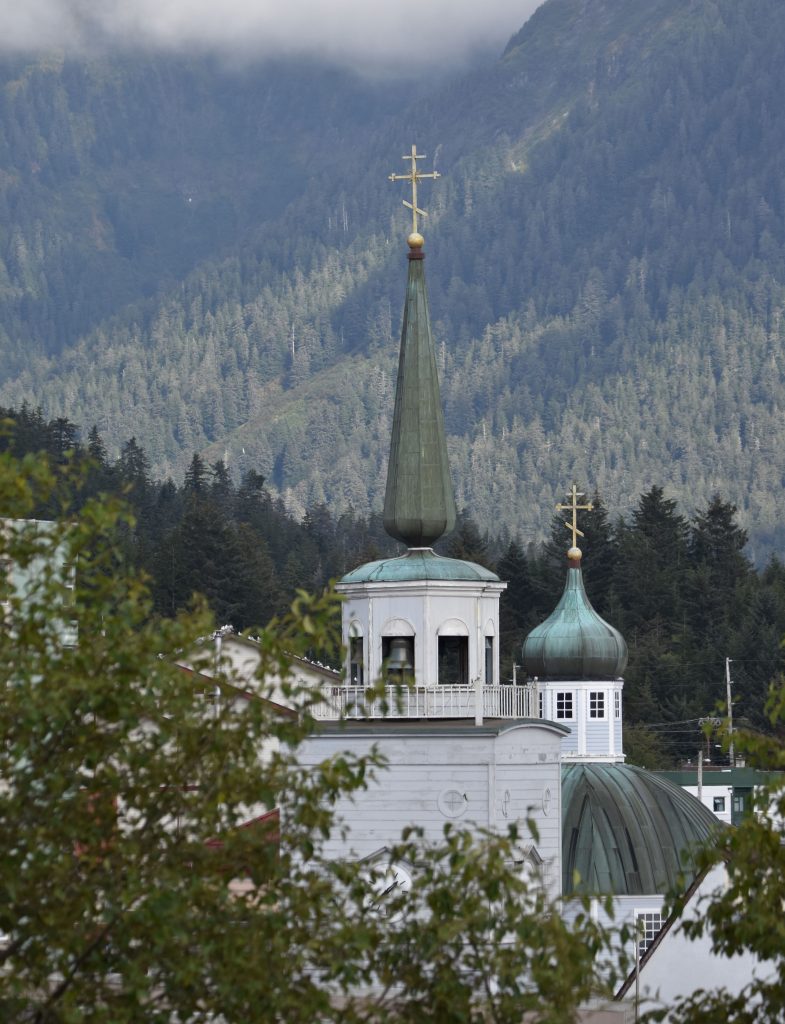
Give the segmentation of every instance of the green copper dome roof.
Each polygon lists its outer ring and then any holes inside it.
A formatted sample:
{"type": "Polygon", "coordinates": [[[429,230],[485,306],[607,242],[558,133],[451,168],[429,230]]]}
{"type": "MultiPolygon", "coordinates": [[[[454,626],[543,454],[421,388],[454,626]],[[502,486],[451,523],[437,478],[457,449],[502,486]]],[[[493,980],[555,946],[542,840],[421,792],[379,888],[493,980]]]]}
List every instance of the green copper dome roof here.
{"type": "Polygon", "coordinates": [[[663,894],[678,883],[681,875],[691,882],[697,872],[694,854],[696,848],[710,840],[721,826],[712,813],[696,798],[679,787],[641,768],[617,763],[575,764],[562,765],[563,894],[628,895],[663,894]]]}
{"type": "Polygon", "coordinates": [[[591,605],[585,591],[580,565],[572,563],[569,569],[563,594],[555,610],[545,621],[530,632],[523,645],[523,663],[528,675],[546,679],[616,679],[622,674],[627,662],[627,646],[621,634],[598,615],[591,605]]]}
{"type": "Polygon", "coordinates": [[[404,312],[383,519],[385,531],[411,548],[426,548],[454,528],[456,512],[447,451],[434,346],[432,338],[422,252],[417,248],[409,251],[408,278],[404,312]]]}
{"type": "Polygon", "coordinates": [[[371,562],[361,566],[347,574],[341,579],[341,583],[393,582],[429,580],[493,582],[499,582],[499,577],[489,570],[475,563],[439,556],[429,549],[424,550],[409,550],[402,556],[371,562]]]}

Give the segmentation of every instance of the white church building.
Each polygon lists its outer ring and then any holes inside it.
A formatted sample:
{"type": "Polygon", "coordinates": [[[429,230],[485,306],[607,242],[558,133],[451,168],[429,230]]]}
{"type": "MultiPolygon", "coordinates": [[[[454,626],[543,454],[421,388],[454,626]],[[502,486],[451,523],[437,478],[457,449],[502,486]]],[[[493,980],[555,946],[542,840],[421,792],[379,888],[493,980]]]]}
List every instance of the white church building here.
{"type": "MultiPolygon", "coordinates": [[[[578,896],[591,898],[598,918],[610,896],[614,923],[632,925],[638,940],[634,985],[652,1004],[689,990],[691,975],[673,971],[671,950],[685,956],[678,923],[663,920],[664,895],[680,886],[690,901],[718,882],[698,875],[694,853],[718,827],[716,818],[699,800],[659,775],[625,763],[623,748],[623,673],[628,656],[624,638],[593,610],[583,584],[577,522],[580,495],[573,485],[569,505],[556,507],[571,512],[572,547],[567,552],[565,589],[554,611],[524,639],[524,683],[502,683],[499,673],[499,601],[507,585],[484,566],[436,554],[432,545],[454,528],[456,518],[424,272],[423,237],[415,229],[408,239],[408,274],[384,510],[384,529],[406,547],[401,555],[358,566],[336,585],[343,597],[342,636],[346,657],[341,673],[304,663],[292,666],[296,678],[306,679],[323,698],[312,708],[319,726],[298,748],[299,761],[307,768],[344,751],[363,757],[376,747],[387,762],[364,789],[340,800],[335,809],[339,825],[326,844],[326,855],[385,865],[406,826],[420,827],[425,840],[439,841],[448,822],[479,833],[516,826],[520,841],[514,869],[538,878],[569,920],[578,896]]],[[[750,972],[712,953],[707,940],[691,947],[704,987],[750,972]]],[[[612,1006],[588,1010],[584,1020],[631,1021],[632,975],[612,1006]]],[[[225,636],[220,660],[254,667],[254,642],[225,636]]],[[[405,891],[418,865],[388,864],[405,891]]],[[[410,179],[415,187],[418,176],[414,149],[410,179]]]]}
{"type": "Polygon", "coordinates": [[[432,544],[455,527],[455,510],[424,272],[423,237],[415,231],[408,238],[408,274],[384,510],[384,529],[406,547],[402,555],[362,565],[344,576],[336,587],[343,596],[342,633],[346,654],[343,682],[321,688],[325,698],[317,710],[321,728],[300,747],[301,762],[315,765],[339,750],[365,755],[375,743],[389,765],[368,788],[337,806],[347,834],[336,833],[327,850],[336,856],[379,857],[400,838],[402,827],[415,824],[434,840],[451,820],[478,831],[516,824],[522,837],[521,861],[537,869],[552,897],[563,897],[567,916],[572,895],[613,896],[616,922],[636,919],[646,931],[642,952],[660,929],[664,894],[682,878],[696,874],[690,854],[717,826],[713,815],[682,790],[651,773],[624,764],[622,726],[623,672],[628,655],[624,638],[592,609],[583,585],[577,523],[579,493],[573,486],[570,505],[573,544],[568,552],[564,593],[554,612],[526,638],[522,654],[527,679],[521,686],[502,683],[499,677],[499,600],[507,585],[484,566],[435,554],[432,544]],[[384,680],[383,695],[366,698],[367,687],[384,680]],[[527,818],[535,823],[537,841],[527,828],[527,818]]]}

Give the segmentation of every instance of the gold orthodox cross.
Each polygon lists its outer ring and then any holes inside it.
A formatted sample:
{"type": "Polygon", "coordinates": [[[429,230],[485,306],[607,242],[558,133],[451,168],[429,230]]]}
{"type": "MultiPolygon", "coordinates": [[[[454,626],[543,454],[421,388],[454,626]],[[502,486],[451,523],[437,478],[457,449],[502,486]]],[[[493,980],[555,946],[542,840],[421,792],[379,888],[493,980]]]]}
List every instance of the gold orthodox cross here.
{"type": "Polygon", "coordinates": [[[417,182],[423,179],[434,179],[442,176],[436,171],[425,173],[419,172],[417,168],[417,161],[425,159],[425,155],[417,154],[416,145],[412,145],[411,155],[404,155],[402,159],[411,161],[411,172],[403,175],[393,173],[389,175],[389,180],[393,181],[404,180],[411,182],[412,194],[412,201],[403,200],[403,205],[412,211],[412,233],[418,233],[418,224],[417,219],[418,215],[427,216],[427,212],[417,206],[417,182]]]}
{"type": "Polygon", "coordinates": [[[556,506],[556,511],[560,512],[565,511],[571,511],[572,515],[572,523],[564,522],[565,527],[572,532],[572,548],[577,547],[577,536],[584,537],[585,535],[577,526],[577,514],[578,510],[593,511],[593,506],[591,502],[582,505],[578,503],[578,499],[585,497],[585,492],[577,492],[577,486],[573,483],[571,490],[567,496],[571,498],[571,503],[566,505],[559,503],[556,506]]]}

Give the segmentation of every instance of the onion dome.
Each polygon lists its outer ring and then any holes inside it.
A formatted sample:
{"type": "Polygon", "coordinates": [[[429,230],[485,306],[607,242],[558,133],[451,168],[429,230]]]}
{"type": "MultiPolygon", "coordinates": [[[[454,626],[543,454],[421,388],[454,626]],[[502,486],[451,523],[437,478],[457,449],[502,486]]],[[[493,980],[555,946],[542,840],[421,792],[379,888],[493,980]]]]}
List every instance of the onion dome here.
{"type": "Polygon", "coordinates": [[[420,581],[419,580],[499,582],[499,577],[484,567],[475,563],[441,556],[428,549],[411,549],[401,556],[379,560],[362,565],[345,575],[341,580],[340,584],[420,581]]]}
{"type": "Polygon", "coordinates": [[[580,564],[581,551],[573,546],[568,553],[569,565],[564,591],[558,604],[550,616],[528,634],[523,646],[523,665],[529,676],[544,679],[594,680],[615,679],[622,675],[627,662],[627,647],[624,638],[594,610],[585,591],[580,564]]]}
{"type": "Polygon", "coordinates": [[[697,875],[696,850],[712,839],[723,826],[699,800],[679,787],[653,773],[631,765],[607,763],[576,763],[562,765],[562,850],[564,895],[641,895],[667,892],[685,879],[690,883],[697,875]]]}

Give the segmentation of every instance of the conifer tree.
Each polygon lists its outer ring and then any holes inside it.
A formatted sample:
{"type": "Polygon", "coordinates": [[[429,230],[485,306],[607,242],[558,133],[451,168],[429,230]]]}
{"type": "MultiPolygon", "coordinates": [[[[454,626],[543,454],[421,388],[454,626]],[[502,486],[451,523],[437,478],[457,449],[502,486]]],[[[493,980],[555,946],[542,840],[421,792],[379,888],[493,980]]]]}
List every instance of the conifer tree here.
{"type": "Polygon", "coordinates": [[[500,599],[500,672],[503,679],[512,678],[512,664],[520,664],[521,648],[527,632],[536,624],[534,597],[529,576],[529,568],[525,554],[518,541],[511,541],[498,563],[496,571],[502,581],[507,583],[507,587],[500,599]]]}
{"type": "Polygon", "coordinates": [[[199,454],[195,452],[192,457],[190,464],[185,474],[184,483],[184,489],[192,498],[199,497],[205,494],[208,488],[208,473],[203,460],[199,454]]]}
{"type": "Polygon", "coordinates": [[[619,530],[619,560],[613,583],[614,589],[624,614],[624,628],[628,630],[647,629],[659,618],[667,629],[676,628],[681,624],[683,615],[683,589],[688,569],[688,523],[678,511],[676,500],[665,498],[663,488],[656,485],[642,495],[632,514],[632,522],[619,530]]]}
{"type": "Polygon", "coordinates": [[[476,563],[494,571],[494,561],[489,550],[488,537],[482,535],[477,525],[464,508],[458,515],[455,530],[443,542],[445,554],[449,557],[476,563]]]}

